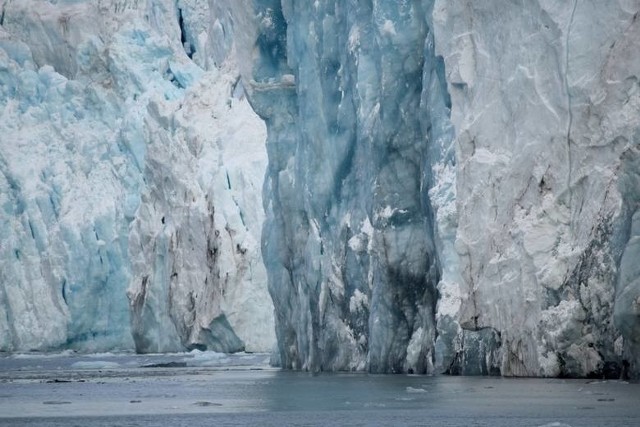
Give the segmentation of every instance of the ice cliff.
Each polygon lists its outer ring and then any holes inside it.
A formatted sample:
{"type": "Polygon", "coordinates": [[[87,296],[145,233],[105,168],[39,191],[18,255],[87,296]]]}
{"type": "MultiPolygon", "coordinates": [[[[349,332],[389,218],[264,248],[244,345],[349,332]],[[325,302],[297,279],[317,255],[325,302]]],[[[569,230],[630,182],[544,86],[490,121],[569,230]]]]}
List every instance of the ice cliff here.
{"type": "Polygon", "coordinates": [[[0,348],[7,350],[65,347],[89,349],[135,346],[139,351],[167,351],[188,348],[265,349],[277,334],[276,362],[293,369],[535,376],[616,376],[640,374],[640,213],[640,140],[640,22],[640,1],[536,0],[528,1],[362,0],[188,0],[22,1],[0,0],[0,79],[2,83],[0,134],[0,348]]]}
{"type": "Polygon", "coordinates": [[[258,249],[263,218],[261,191],[266,165],[265,127],[247,103],[235,58],[229,10],[197,0],[171,1],[122,0],[92,1],[1,1],[0,13],[0,351],[17,351],[71,348],[86,351],[128,349],[157,352],[207,348],[220,351],[270,350],[274,342],[273,309],[267,293],[266,274],[258,249]]]}
{"type": "Polygon", "coordinates": [[[251,96],[254,108],[267,122],[269,166],[265,192],[267,219],[263,235],[263,252],[275,307],[280,360],[284,367],[315,370],[366,369],[375,372],[497,373],[530,376],[618,376],[630,370],[638,373],[640,329],[640,289],[637,272],[637,163],[639,112],[638,63],[640,2],[535,1],[527,2],[422,1],[264,1],[255,1],[259,30],[251,96]]]}
{"type": "Polygon", "coordinates": [[[459,260],[461,306],[457,320],[464,328],[496,331],[500,337],[500,368],[503,375],[552,376],[617,375],[629,367],[639,373],[640,307],[637,265],[638,147],[640,140],[640,93],[638,89],[640,34],[639,1],[602,2],[572,1],[503,2],[499,5],[483,2],[436,2],[433,15],[437,54],[444,56],[451,105],[451,119],[456,135],[458,224],[455,245],[459,260]]]}
{"type": "Polygon", "coordinates": [[[445,98],[427,22],[428,8],[417,2],[317,2],[309,4],[292,1],[259,2],[260,33],[257,41],[260,55],[254,69],[253,106],[267,123],[269,163],[265,194],[268,215],[263,234],[263,251],[274,305],[282,366],[315,370],[366,369],[376,372],[432,372],[435,334],[436,285],[440,274],[433,229],[434,216],[427,190],[431,187],[431,172],[428,140],[435,140],[448,128],[440,129],[443,104],[430,111],[432,101],[443,103],[445,98]],[[424,85],[431,86],[434,93],[423,91],[424,85]]]}

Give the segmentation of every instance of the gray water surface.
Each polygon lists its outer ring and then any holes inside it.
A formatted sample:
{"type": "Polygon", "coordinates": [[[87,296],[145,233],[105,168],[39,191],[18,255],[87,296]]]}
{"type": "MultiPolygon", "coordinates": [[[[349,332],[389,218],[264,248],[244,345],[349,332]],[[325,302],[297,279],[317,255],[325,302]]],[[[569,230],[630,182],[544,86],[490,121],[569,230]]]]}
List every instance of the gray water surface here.
{"type": "Polygon", "coordinates": [[[283,371],[267,367],[268,355],[260,354],[225,355],[195,352],[175,355],[101,355],[13,356],[0,358],[0,425],[22,426],[149,426],[288,425],[375,425],[576,427],[581,426],[640,426],[640,385],[619,381],[496,378],[398,375],[371,375],[359,373],[313,374],[283,371]]]}

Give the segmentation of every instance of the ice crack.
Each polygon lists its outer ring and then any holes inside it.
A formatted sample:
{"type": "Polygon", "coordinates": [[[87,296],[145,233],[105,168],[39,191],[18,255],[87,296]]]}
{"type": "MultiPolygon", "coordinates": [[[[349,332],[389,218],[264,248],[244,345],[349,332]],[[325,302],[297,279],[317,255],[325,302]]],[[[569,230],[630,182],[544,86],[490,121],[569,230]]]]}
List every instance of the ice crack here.
{"type": "Polygon", "coordinates": [[[573,120],[572,107],[572,103],[569,84],[568,80],[569,76],[569,48],[571,29],[574,19],[575,13],[577,6],[577,0],[574,0],[573,6],[568,25],[565,46],[565,63],[564,78],[565,88],[567,95],[567,101],[568,119],[566,135],[568,163],[567,182],[567,187],[569,194],[569,207],[570,213],[572,208],[572,201],[573,197],[571,185],[572,164],[571,143],[571,131],[573,120]]]}

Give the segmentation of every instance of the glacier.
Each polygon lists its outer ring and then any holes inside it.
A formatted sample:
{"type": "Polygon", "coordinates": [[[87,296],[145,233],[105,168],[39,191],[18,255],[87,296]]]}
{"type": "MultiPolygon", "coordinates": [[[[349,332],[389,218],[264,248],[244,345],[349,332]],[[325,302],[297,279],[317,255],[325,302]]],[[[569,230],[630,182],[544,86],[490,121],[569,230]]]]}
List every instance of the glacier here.
{"type": "Polygon", "coordinates": [[[637,78],[640,64],[632,53],[638,48],[637,0],[616,3],[538,1],[500,5],[501,25],[497,25],[493,6],[468,2],[436,2],[433,15],[437,52],[444,57],[448,86],[452,102],[451,121],[456,131],[458,223],[455,244],[459,259],[461,303],[457,320],[467,330],[493,330],[500,334],[500,370],[503,375],[554,376],[618,375],[622,371],[638,372],[638,287],[629,265],[635,245],[634,218],[637,196],[635,158],[639,128],[637,78]]]}
{"type": "Polygon", "coordinates": [[[369,370],[375,372],[431,372],[435,337],[435,312],[439,267],[433,230],[433,212],[428,195],[431,177],[426,139],[444,125],[431,122],[447,115],[434,106],[433,116],[413,113],[433,107],[422,95],[424,83],[443,90],[432,48],[425,43],[431,37],[425,17],[429,12],[416,2],[363,4],[358,2],[315,2],[313,8],[286,1],[259,3],[260,31],[257,42],[261,54],[252,74],[257,85],[251,95],[255,110],[264,118],[268,129],[269,166],[265,192],[267,220],[263,234],[263,253],[274,303],[281,364],[286,367],[315,370],[369,370]]]}
{"type": "Polygon", "coordinates": [[[561,377],[623,377],[640,375],[639,187],[640,89],[638,1],[545,0],[494,2],[427,0],[313,0],[100,0],[0,1],[0,207],[0,351],[72,348],[90,352],[133,348],[140,352],[268,350],[277,342],[272,362],[291,369],[561,377]]]}
{"type": "Polygon", "coordinates": [[[182,351],[195,348],[219,351],[270,351],[274,344],[273,309],[267,291],[266,273],[258,251],[263,217],[261,191],[266,166],[265,127],[249,106],[241,83],[230,32],[220,41],[230,17],[203,1],[13,1],[0,1],[0,135],[0,351],[52,350],[70,348],[82,351],[135,350],[142,352],[182,351]]]}
{"type": "Polygon", "coordinates": [[[496,3],[429,1],[314,2],[312,6],[285,0],[256,2],[259,24],[252,104],[268,126],[269,169],[265,190],[267,218],[263,234],[263,253],[275,307],[280,363],[287,368],[315,370],[367,369],[372,372],[499,374],[510,376],[624,376],[638,371],[638,289],[633,258],[636,253],[636,162],[638,119],[636,40],[638,1],[623,1],[615,3],[543,1],[496,3]]]}

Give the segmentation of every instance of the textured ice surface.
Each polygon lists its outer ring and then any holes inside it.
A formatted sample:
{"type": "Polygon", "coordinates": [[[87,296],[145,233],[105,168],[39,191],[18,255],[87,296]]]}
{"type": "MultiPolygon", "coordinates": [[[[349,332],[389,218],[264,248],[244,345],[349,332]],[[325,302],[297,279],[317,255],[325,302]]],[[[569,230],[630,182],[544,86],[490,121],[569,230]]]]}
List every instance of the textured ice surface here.
{"type": "Polygon", "coordinates": [[[254,68],[253,106],[268,124],[269,170],[265,190],[268,217],[263,236],[263,254],[270,277],[270,290],[275,303],[279,353],[283,366],[315,370],[366,369],[375,372],[434,372],[434,361],[438,372],[495,373],[497,334],[463,332],[457,320],[461,299],[458,253],[454,245],[457,224],[455,151],[443,60],[435,55],[431,18],[432,1],[361,3],[347,2],[315,2],[311,8],[284,1],[281,9],[276,2],[262,2],[260,34],[257,41],[261,54],[254,68]]]}
{"type": "Polygon", "coordinates": [[[639,117],[637,14],[640,2],[607,3],[564,1],[509,3],[426,1],[315,1],[312,6],[284,0],[255,2],[259,28],[250,94],[254,108],[267,122],[269,166],[265,192],[267,219],[263,235],[263,250],[275,311],[281,365],[312,370],[365,369],[375,372],[448,372],[538,376],[618,376],[638,363],[638,346],[637,215],[637,145],[639,117]]]}
{"type": "Polygon", "coordinates": [[[256,1],[259,23],[257,46],[260,55],[253,69],[252,104],[268,126],[269,169],[265,189],[267,220],[263,234],[263,255],[269,276],[270,291],[275,304],[279,354],[283,366],[300,369],[325,370],[368,369],[375,372],[432,372],[435,332],[435,311],[439,273],[433,229],[434,215],[427,192],[432,179],[427,141],[440,136],[447,116],[444,95],[432,94],[433,105],[422,92],[425,84],[441,90],[442,65],[434,57],[428,23],[429,5],[418,2],[316,2],[311,6],[291,1],[256,1]]]}
{"type": "Polygon", "coordinates": [[[203,1],[2,1],[0,11],[0,350],[74,348],[88,351],[135,348],[139,351],[177,351],[193,347],[225,351],[270,349],[274,341],[272,306],[266,290],[266,274],[258,251],[262,217],[261,187],[266,164],[265,127],[248,105],[234,57],[229,15],[203,1]]]}
{"type": "Polygon", "coordinates": [[[634,215],[637,208],[637,150],[640,120],[640,93],[637,85],[640,62],[635,52],[639,46],[637,14],[640,9],[638,1],[611,3],[572,1],[534,1],[522,3],[449,2],[436,1],[433,17],[437,52],[445,58],[446,78],[452,102],[451,120],[456,132],[458,224],[455,247],[460,259],[461,289],[460,324],[469,329],[495,330],[500,336],[501,372],[505,375],[618,375],[628,362],[638,369],[638,289],[634,215]]]}
{"type": "Polygon", "coordinates": [[[265,288],[266,278],[274,305],[278,348],[274,360],[295,369],[544,376],[618,376],[640,372],[639,202],[640,48],[639,1],[532,0],[524,3],[427,0],[324,1],[262,0],[0,1],[0,210],[0,349],[73,347],[82,349],[131,348],[152,351],[267,349],[273,340],[271,306],[265,288]]]}

